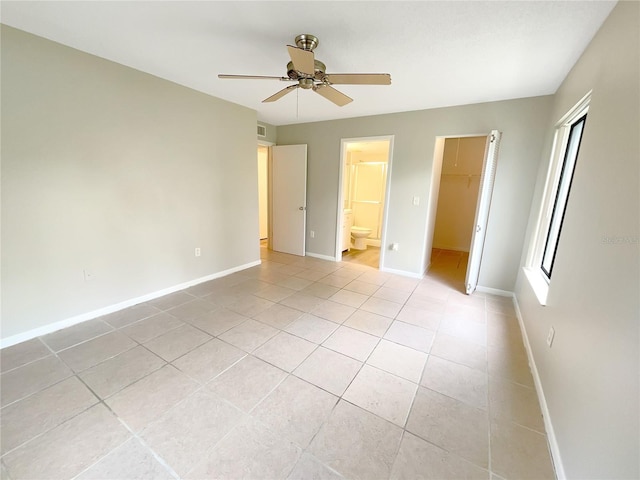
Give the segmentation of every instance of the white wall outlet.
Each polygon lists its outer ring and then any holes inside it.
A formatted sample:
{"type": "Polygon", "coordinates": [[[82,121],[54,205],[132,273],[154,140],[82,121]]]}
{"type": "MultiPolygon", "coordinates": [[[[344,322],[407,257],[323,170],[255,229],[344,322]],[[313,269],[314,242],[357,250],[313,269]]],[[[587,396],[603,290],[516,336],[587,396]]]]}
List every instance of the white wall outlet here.
{"type": "Polygon", "coordinates": [[[201,255],[201,248],[197,247],[195,249],[195,255],[196,257],[200,257],[201,255]]]}
{"type": "Polygon", "coordinates": [[[550,327],[547,337],[546,342],[549,348],[551,348],[554,339],[555,333],[555,331],[553,327],[550,327]]]}
{"type": "Polygon", "coordinates": [[[87,282],[91,281],[95,278],[93,273],[91,270],[85,269],[83,271],[84,281],[87,282]]]}
{"type": "Polygon", "coordinates": [[[415,206],[419,206],[420,202],[420,197],[416,196],[414,196],[413,199],[413,205],[415,206]]]}
{"type": "Polygon", "coordinates": [[[399,244],[397,243],[392,243],[391,246],[391,250],[394,251],[398,251],[399,249],[399,244]]]}
{"type": "Polygon", "coordinates": [[[310,232],[310,236],[311,238],[315,238],[315,231],[311,230],[310,232]]]}

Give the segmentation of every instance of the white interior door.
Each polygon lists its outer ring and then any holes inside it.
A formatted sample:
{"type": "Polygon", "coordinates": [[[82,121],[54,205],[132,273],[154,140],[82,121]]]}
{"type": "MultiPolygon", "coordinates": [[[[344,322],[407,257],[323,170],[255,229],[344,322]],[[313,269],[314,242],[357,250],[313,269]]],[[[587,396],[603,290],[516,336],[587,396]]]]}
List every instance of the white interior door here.
{"type": "Polygon", "coordinates": [[[303,256],[305,255],[306,221],[306,189],[307,167],[307,145],[272,146],[272,237],[272,247],[275,251],[303,256]]]}
{"type": "Polygon", "coordinates": [[[472,238],[465,284],[467,294],[473,293],[477,286],[486,232],[496,169],[498,152],[501,135],[497,130],[493,130],[488,138],[488,143],[485,156],[480,184],[479,196],[476,209],[475,221],[475,225],[472,238]]]}

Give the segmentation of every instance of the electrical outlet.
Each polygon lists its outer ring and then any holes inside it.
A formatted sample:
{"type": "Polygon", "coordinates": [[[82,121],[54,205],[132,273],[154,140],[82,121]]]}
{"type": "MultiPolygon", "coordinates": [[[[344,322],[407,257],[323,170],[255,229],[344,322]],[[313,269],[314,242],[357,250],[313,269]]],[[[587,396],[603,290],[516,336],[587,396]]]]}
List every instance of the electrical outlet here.
{"type": "Polygon", "coordinates": [[[93,272],[87,269],[84,269],[83,271],[84,281],[87,282],[91,281],[94,279],[94,275],[93,272]]]}
{"type": "Polygon", "coordinates": [[[553,327],[550,327],[547,337],[546,342],[549,348],[551,348],[554,339],[555,333],[555,331],[553,327]]]}
{"type": "Polygon", "coordinates": [[[315,231],[311,230],[310,232],[310,236],[311,238],[315,238],[315,231]]]}
{"type": "Polygon", "coordinates": [[[197,247],[196,249],[195,247],[195,255],[196,257],[200,257],[201,255],[201,248],[197,247]]]}
{"type": "Polygon", "coordinates": [[[391,250],[394,251],[398,251],[399,249],[399,244],[397,243],[392,243],[391,246],[391,250]]]}

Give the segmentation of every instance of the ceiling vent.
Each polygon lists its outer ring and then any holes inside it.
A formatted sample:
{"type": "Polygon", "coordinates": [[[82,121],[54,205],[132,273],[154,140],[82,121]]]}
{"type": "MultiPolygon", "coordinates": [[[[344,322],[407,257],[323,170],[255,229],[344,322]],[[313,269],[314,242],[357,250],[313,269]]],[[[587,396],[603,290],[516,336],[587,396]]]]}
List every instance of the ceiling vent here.
{"type": "Polygon", "coordinates": [[[266,126],[258,124],[257,127],[257,136],[262,138],[266,137],[266,126]]]}

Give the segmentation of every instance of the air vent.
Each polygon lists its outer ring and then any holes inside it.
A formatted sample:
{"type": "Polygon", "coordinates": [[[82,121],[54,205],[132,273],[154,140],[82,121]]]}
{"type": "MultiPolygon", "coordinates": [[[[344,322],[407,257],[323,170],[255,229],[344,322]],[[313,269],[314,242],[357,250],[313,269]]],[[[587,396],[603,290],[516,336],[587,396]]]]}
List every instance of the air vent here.
{"type": "Polygon", "coordinates": [[[266,137],[266,126],[258,124],[257,127],[257,136],[260,137],[266,137]]]}

